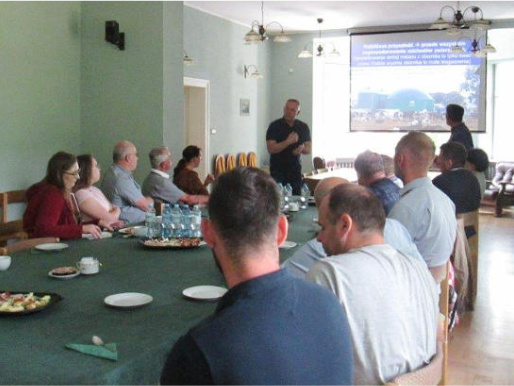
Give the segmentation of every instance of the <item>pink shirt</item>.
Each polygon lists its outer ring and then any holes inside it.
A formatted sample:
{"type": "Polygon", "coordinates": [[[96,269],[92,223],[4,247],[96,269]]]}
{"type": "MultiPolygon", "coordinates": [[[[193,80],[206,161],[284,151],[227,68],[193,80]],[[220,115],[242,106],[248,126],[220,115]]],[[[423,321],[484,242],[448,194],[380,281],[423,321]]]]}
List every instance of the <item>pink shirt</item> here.
{"type": "Polygon", "coordinates": [[[95,220],[83,212],[82,208],[82,204],[86,199],[92,198],[95,200],[108,211],[112,209],[112,205],[109,201],[101,191],[101,190],[93,186],[78,190],[75,194],[79,207],[82,212],[82,217],[84,222],[89,222],[95,220]]]}

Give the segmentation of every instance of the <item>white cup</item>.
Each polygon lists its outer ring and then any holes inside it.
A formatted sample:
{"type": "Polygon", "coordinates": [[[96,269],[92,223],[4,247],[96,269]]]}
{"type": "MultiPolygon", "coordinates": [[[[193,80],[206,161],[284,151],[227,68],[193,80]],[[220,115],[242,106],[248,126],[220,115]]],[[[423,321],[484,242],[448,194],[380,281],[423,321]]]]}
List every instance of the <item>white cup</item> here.
{"type": "Polygon", "coordinates": [[[11,263],[11,257],[9,256],[0,256],[0,271],[2,271],[6,270],[10,267],[11,263]]]}
{"type": "Polygon", "coordinates": [[[294,212],[299,211],[299,206],[298,202],[290,202],[289,206],[289,210],[294,212]]]}
{"type": "Polygon", "coordinates": [[[92,257],[83,257],[80,261],[76,263],[77,268],[80,270],[81,274],[88,275],[95,274],[99,272],[99,268],[101,264],[96,258],[92,257]]]}

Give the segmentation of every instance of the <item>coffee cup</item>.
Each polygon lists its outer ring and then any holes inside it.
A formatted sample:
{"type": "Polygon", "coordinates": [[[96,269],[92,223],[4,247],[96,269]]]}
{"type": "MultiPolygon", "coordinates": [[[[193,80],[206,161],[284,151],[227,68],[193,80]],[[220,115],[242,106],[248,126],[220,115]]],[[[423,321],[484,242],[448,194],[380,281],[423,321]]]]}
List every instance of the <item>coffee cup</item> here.
{"type": "Polygon", "coordinates": [[[99,268],[101,264],[96,258],[92,257],[83,257],[76,265],[78,269],[79,269],[81,274],[88,275],[95,274],[99,272],[99,268]]]}
{"type": "Polygon", "coordinates": [[[0,271],[7,270],[11,264],[11,257],[9,256],[0,256],[0,271]]]}

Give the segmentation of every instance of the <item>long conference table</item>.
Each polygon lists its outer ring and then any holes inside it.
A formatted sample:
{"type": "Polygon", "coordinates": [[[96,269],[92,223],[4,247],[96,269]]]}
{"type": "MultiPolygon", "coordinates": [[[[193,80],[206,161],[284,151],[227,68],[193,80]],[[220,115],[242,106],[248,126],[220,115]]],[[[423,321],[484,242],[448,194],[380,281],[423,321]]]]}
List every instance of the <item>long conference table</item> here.
{"type": "MultiPolygon", "coordinates": [[[[193,301],[183,297],[182,292],[186,288],[199,285],[225,286],[224,278],[215,265],[209,246],[183,250],[155,250],[144,247],[137,238],[126,238],[116,232],[113,237],[100,240],[83,240],[64,241],[69,247],[61,252],[24,251],[13,254],[11,268],[0,272],[0,291],[57,293],[64,298],[41,312],[15,316],[0,316],[0,384],[157,384],[167,354],[177,338],[215,310],[216,302],[193,301]],[[58,280],[48,276],[49,271],[59,266],[74,266],[80,257],[94,256],[103,264],[97,275],[80,275],[70,280],[58,280]],[[111,361],[83,354],[64,348],[67,343],[90,344],[93,334],[101,337],[105,343],[117,343],[118,361],[111,361]],[[118,309],[104,305],[104,297],[122,292],[138,292],[151,295],[154,301],[140,308],[118,309]]],[[[294,214],[290,221],[288,240],[296,242],[299,246],[289,249],[280,249],[280,260],[284,261],[315,235],[313,221],[317,214],[314,206],[294,214]]]]}

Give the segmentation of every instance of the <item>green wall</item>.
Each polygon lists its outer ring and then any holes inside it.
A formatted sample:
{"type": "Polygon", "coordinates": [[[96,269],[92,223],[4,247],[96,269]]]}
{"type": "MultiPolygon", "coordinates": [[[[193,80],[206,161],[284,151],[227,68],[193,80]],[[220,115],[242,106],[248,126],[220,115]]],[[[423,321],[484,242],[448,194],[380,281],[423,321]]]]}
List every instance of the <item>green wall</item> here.
{"type": "Polygon", "coordinates": [[[105,168],[112,163],[112,148],[119,141],[124,139],[132,141],[138,149],[140,157],[139,166],[135,173],[136,180],[141,181],[148,172],[150,167],[147,155],[151,148],[163,144],[165,134],[169,139],[171,128],[164,126],[164,121],[169,126],[170,115],[180,123],[182,119],[182,65],[177,66],[181,57],[181,34],[182,2],[165,3],[159,2],[83,2],[82,7],[81,116],[82,152],[93,152],[105,168]],[[120,26],[120,32],[125,32],[126,46],[124,52],[104,40],[105,20],[116,20],[120,26]],[[179,28],[171,28],[175,20],[179,28]],[[165,53],[167,62],[163,61],[165,53]],[[165,24],[169,30],[164,30],[165,24]]]}
{"type": "Polygon", "coordinates": [[[76,153],[80,148],[80,12],[81,2],[0,2],[0,50],[2,58],[0,62],[0,152],[2,159],[0,166],[0,191],[22,189],[39,180],[44,176],[48,159],[54,153],[60,150],[76,153]]]}
{"type": "Polygon", "coordinates": [[[210,127],[216,130],[216,134],[210,134],[211,155],[253,151],[257,151],[259,164],[266,158],[265,149],[265,132],[269,123],[270,89],[272,73],[269,63],[270,47],[275,43],[269,42],[257,45],[245,45],[243,41],[244,35],[248,32],[248,28],[186,6],[184,6],[184,47],[190,57],[197,61],[197,65],[184,68],[184,76],[210,81],[210,127]],[[264,79],[243,78],[243,65],[255,65],[263,75],[264,79]],[[239,107],[241,98],[250,100],[250,116],[241,116],[239,107]]]}

